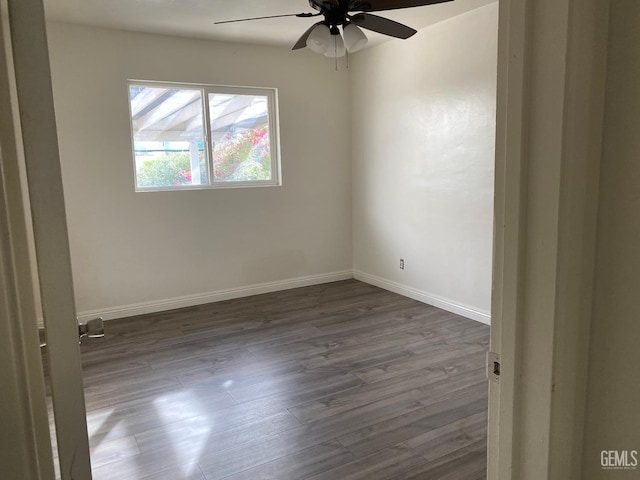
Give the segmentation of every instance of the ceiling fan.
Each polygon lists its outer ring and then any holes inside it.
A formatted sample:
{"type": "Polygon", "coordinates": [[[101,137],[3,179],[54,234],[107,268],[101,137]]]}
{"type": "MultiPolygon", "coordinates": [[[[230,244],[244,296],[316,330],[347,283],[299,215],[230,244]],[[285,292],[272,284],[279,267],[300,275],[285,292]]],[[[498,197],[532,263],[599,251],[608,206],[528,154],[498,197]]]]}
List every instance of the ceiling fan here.
{"type": "Polygon", "coordinates": [[[309,5],[318,13],[304,13],[266,16],[214,22],[220,24],[240,22],[272,18],[293,17],[305,18],[322,16],[324,19],[316,23],[306,30],[293,47],[292,51],[308,47],[313,51],[331,57],[339,57],[344,55],[348,52],[352,53],[364,47],[368,39],[360,29],[362,28],[397,38],[406,39],[417,33],[415,29],[386,18],[371,14],[373,12],[423,6],[448,2],[454,0],[309,0],[309,5]],[[340,34],[339,26],[342,26],[344,38],[340,34]]]}

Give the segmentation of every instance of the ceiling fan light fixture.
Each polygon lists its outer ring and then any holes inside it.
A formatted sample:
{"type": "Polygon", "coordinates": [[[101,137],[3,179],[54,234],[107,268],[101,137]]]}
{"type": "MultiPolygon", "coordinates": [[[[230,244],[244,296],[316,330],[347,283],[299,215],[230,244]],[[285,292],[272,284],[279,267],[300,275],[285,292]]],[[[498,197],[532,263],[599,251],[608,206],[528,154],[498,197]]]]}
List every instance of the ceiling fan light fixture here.
{"type": "Polygon", "coordinates": [[[361,29],[352,23],[348,23],[347,25],[343,27],[344,37],[344,41],[346,49],[351,53],[353,53],[363,48],[367,44],[368,40],[366,36],[361,29]]]}
{"type": "Polygon", "coordinates": [[[311,33],[307,39],[306,44],[308,48],[316,53],[323,54],[327,51],[327,49],[332,47],[332,36],[328,26],[324,24],[319,24],[311,33]]]}
{"type": "Polygon", "coordinates": [[[324,53],[326,57],[337,58],[342,57],[346,55],[346,50],[344,41],[341,35],[339,34],[333,34],[332,33],[328,49],[324,53]]]}

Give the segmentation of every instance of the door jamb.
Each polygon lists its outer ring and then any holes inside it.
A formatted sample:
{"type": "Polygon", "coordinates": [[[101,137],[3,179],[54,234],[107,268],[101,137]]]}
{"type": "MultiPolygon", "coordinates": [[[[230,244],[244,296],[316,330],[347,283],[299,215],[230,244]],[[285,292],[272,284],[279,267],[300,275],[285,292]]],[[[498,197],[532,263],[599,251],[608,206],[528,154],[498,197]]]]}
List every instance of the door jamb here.
{"type": "Polygon", "coordinates": [[[82,374],[69,245],[49,60],[43,0],[7,0],[19,120],[26,171],[40,290],[40,298],[46,330],[47,349],[60,468],[63,480],[77,478],[91,480],[91,470],[82,374]]]}
{"type": "Polygon", "coordinates": [[[26,192],[26,180],[24,175],[17,106],[8,14],[7,0],[0,0],[0,105],[4,105],[0,112],[0,342],[0,391],[4,392],[0,414],[0,463],[3,467],[3,474],[13,478],[32,478],[40,480],[55,480],[52,449],[45,395],[45,388],[37,328],[38,308],[32,266],[26,192]]]}
{"type": "Polygon", "coordinates": [[[488,479],[559,480],[581,478],[583,432],[595,253],[599,174],[604,115],[609,0],[500,0],[494,237],[491,350],[501,355],[501,374],[499,382],[490,382],[488,455],[488,479]]]}
{"type": "Polygon", "coordinates": [[[497,83],[496,150],[494,193],[494,231],[491,324],[491,351],[500,355],[501,369],[499,381],[489,381],[488,466],[488,479],[510,479],[512,473],[516,384],[515,374],[518,369],[516,319],[520,316],[521,291],[524,250],[524,227],[526,220],[524,189],[526,182],[526,131],[528,127],[528,104],[529,30],[528,0],[499,0],[498,71],[497,83]]]}

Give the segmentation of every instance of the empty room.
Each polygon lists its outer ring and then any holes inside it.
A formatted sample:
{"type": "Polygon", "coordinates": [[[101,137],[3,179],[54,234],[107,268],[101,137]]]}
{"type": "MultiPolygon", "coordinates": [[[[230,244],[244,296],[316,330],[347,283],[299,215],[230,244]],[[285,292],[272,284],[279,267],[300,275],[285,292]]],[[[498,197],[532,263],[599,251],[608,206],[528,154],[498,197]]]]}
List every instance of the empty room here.
{"type": "Polygon", "coordinates": [[[638,478],[640,384],[634,380],[640,363],[638,174],[640,99],[640,4],[635,0],[523,0],[427,2],[416,0],[226,2],[0,0],[0,315],[0,477],[15,480],[92,479],[399,479],[598,480],[638,478]]]}
{"type": "MultiPolygon", "coordinates": [[[[91,471],[94,479],[486,479],[488,378],[486,373],[491,301],[498,19],[498,1],[408,2],[370,2],[377,9],[354,2],[259,1],[163,2],[91,2],[48,0],[44,6],[76,315],[89,334],[81,338],[80,353],[91,471]],[[304,13],[284,17],[216,24],[228,20],[304,13]],[[353,6],[336,24],[335,8],[353,6]]],[[[62,361],[52,337],[42,356],[50,374],[52,437],[59,448],[57,472],[81,468],[71,457],[62,404],[74,400],[55,364],[62,361]]]]}

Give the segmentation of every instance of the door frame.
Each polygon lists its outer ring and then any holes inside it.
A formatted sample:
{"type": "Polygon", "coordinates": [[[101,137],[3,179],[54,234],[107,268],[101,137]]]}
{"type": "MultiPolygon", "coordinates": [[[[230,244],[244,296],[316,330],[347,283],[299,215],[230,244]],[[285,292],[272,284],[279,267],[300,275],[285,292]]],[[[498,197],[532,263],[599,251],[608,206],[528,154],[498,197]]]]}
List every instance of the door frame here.
{"type": "Polygon", "coordinates": [[[30,234],[25,207],[25,179],[21,169],[19,137],[15,129],[15,98],[13,84],[13,75],[7,17],[8,6],[5,0],[0,0],[0,106],[0,203],[0,405],[0,461],[3,476],[10,478],[30,478],[48,480],[55,480],[43,374],[36,322],[37,314],[32,265],[29,249],[30,234]]]}
{"type": "Polygon", "coordinates": [[[490,381],[489,406],[488,479],[561,480],[582,478],[582,452],[596,236],[599,172],[604,115],[609,0],[500,0],[494,227],[491,350],[500,355],[501,371],[499,381],[490,381]]]}
{"type": "MultiPolygon", "coordinates": [[[[41,307],[46,332],[48,368],[56,431],[58,459],[62,479],[91,479],[91,471],[86,414],[70,254],[49,60],[43,0],[1,0],[3,29],[2,44],[8,80],[2,95],[12,100],[10,104],[17,155],[3,158],[3,182],[10,181],[5,176],[5,166],[21,173],[18,185],[28,192],[28,197],[22,195],[23,203],[13,202],[6,206],[14,219],[31,220],[33,230],[20,233],[32,235],[39,289],[35,288],[31,277],[33,260],[28,249],[29,242],[23,242],[23,252],[7,252],[22,275],[29,278],[32,298],[29,315],[16,327],[31,340],[17,353],[19,365],[21,355],[40,358],[40,348],[36,329],[38,305],[41,307]]],[[[39,371],[24,372],[31,378],[39,378],[38,385],[27,393],[28,397],[39,397],[39,405],[28,404],[24,411],[39,422],[33,426],[37,437],[32,440],[36,458],[49,462],[52,455],[50,437],[47,433],[48,451],[43,452],[41,447],[49,426],[44,398],[42,366],[39,371]]],[[[21,239],[11,231],[10,236],[16,246],[21,239]]],[[[48,478],[48,470],[40,475],[26,478],[48,478]]]]}
{"type": "MultiPolygon", "coordinates": [[[[490,383],[489,428],[489,478],[531,480],[580,478],[584,405],[588,369],[587,362],[597,207],[597,192],[604,93],[609,0],[500,0],[493,286],[491,349],[500,355],[502,366],[499,383],[490,383]]],[[[4,23],[8,3],[17,91],[37,85],[36,93],[47,93],[44,125],[50,142],[56,142],[42,4],[40,0],[1,0],[4,23]]],[[[32,309],[23,311],[25,318],[13,317],[11,326],[23,341],[11,341],[12,365],[23,368],[21,394],[33,400],[15,408],[15,415],[31,418],[30,436],[13,448],[23,458],[37,458],[44,467],[33,479],[49,479],[50,451],[42,447],[49,434],[43,413],[42,373],[32,361],[39,355],[34,325],[27,321],[32,309]]],[[[63,428],[58,432],[66,466],[78,461],[84,478],[90,478],[84,409],[68,398],[80,398],[82,382],[76,336],[75,312],[70,311],[48,326],[50,349],[56,353],[71,348],[66,360],[77,365],[69,372],[59,372],[71,386],[71,396],[56,399],[56,415],[68,416],[79,435],[63,428]]],[[[52,238],[42,214],[52,208],[57,216],[64,211],[58,155],[44,170],[53,175],[45,177],[36,168],[27,168],[41,285],[47,286],[41,272],[58,271],[65,299],[73,298],[68,253],[49,264],[42,252],[56,246],[56,253],[66,240],[66,229],[52,238]]],[[[0,241],[1,252],[25,278],[29,269],[28,253],[0,241]]],[[[16,124],[22,131],[26,151],[42,140],[24,115],[16,124]]],[[[2,203],[13,219],[24,216],[23,206],[4,195],[2,203]]],[[[17,295],[21,283],[3,271],[0,286],[17,295]]],[[[8,180],[6,164],[19,170],[19,159],[3,155],[2,180],[6,186],[8,180]]],[[[22,108],[42,114],[41,97],[38,101],[19,99],[22,108]]],[[[20,243],[20,232],[10,228],[7,237],[16,245],[20,243]]],[[[52,298],[45,287],[41,299],[52,298]]]]}

